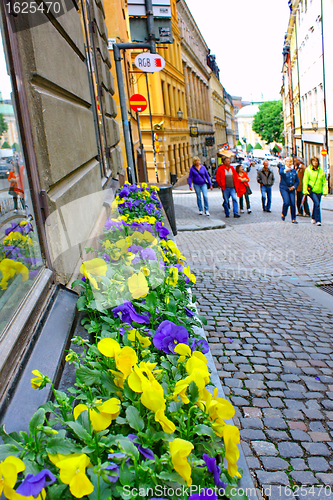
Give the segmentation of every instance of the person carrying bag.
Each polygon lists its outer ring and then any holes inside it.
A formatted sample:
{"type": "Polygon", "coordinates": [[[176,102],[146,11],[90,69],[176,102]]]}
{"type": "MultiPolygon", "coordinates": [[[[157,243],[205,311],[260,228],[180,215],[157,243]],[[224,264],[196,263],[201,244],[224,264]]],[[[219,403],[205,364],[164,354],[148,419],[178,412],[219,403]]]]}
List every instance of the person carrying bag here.
{"type": "Polygon", "coordinates": [[[252,191],[249,185],[249,178],[247,173],[243,171],[243,166],[241,165],[237,165],[236,167],[236,171],[239,177],[239,182],[236,191],[239,198],[239,202],[240,210],[241,213],[244,213],[243,204],[243,199],[245,196],[246,205],[248,214],[252,213],[251,212],[251,209],[249,195],[251,195],[252,191]]]}
{"type": "Polygon", "coordinates": [[[312,220],[311,221],[312,224],[317,224],[317,226],[321,226],[321,207],[320,207],[322,195],[326,196],[328,193],[328,185],[325,174],[324,170],[319,166],[319,159],[316,157],[312,157],[310,161],[309,167],[305,169],[303,180],[303,196],[309,195],[313,202],[312,220]]]}
{"type": "Polygon", "coordinates": [[[196,192],[199,215],[203,215],[203,211],[202,200],[201,193],[204,200],[204,205],[205,215],[208,216],[210,215],[209,209],[207,189],[209,186],[212,191],[213,187],[209,175],[205,166],[201,165],[200,158],[196,155],[193,159],[193,165],[190,170],[188,180],[189,188],[192,192],[192,183],[196,192]]]}

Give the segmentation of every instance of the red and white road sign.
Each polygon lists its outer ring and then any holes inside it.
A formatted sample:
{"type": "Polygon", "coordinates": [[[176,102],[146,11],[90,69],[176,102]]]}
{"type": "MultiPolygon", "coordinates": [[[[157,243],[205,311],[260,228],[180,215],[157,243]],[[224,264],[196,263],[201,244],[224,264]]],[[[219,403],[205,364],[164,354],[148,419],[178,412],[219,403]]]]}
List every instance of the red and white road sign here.
{"type": "Polygon", "coordinates": [[[222,149],[227,150],[229,150],[229,145],[226,143],[222,145],[222,149]]]}
{"type": "Polygon", "coordinates": [[[147,100],[143,95],[139,94],[135,94],[133,95],[132,95],[129,101],[129,102],[131,109],[135,111],[136,112],[140,112],[144,111],[147,107],[147,100]]]}
{"type": "Polygon", "coordinates": [[[321,151],[321,155],[323,156],[327,156],[327,150],[326,149],[322,149],[321,151]]]}
{"type": "Polygon", "coordinates": [[[163,57],[158,54],[152,54],[148,52],[143,53],[139,54],[135,57],[134,63],[137,68],[142,71],[151,73],[155,72],[160,71],[165,67],[165,61],[163,57]]]}

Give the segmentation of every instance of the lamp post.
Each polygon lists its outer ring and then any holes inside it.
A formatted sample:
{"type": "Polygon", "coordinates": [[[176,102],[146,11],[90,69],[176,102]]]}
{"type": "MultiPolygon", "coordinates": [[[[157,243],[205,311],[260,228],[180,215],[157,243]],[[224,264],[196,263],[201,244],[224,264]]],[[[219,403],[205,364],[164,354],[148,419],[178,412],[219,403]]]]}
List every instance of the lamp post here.
{"type": "Polygon", "coordinates": [[[184,115],[183,111],[179,108],[179,110],[177,112],[178,119],[181,120],[183,119],[183,115],[184,115]]]}

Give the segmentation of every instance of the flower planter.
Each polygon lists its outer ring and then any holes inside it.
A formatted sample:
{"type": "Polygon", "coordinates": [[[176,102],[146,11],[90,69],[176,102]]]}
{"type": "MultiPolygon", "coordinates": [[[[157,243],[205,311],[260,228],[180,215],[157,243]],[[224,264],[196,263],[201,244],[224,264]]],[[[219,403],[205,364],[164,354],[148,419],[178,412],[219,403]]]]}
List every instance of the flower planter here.
{"type": "Polygon", "coordinates": [[[242,474],[237,465],[240,435],[238,429],[228,421],[235,413],[230,402],[218,396],[219,387],[214,387],[206,356],[209,352],[208,345],[198,330],[204,318],[198,317],[188,289],[196,280],[173,240],[166,240],[168,232],[163,224],[160,204],[153,187],[142,186],[124,186],[112,206],[117,213],[106,222],[104,234],[99,239],[99,250],[91,248],[91,259],[81,265],[82,278],[72,284],[81,286],[83,292],[77,303],[78,309],[86,313],[83,324],[95,342],[77,336],[72,342],[82,347],[82,354],[70,349],[65,359],[76,367],[76,384],[65,393],[55,389],[47,373],[33,372],[32,387],[38,390],[51,385],[55,400],[42,405],[30,420],[28,433],[0,433],[5,445],[0,447],[0,473],[4,478],[4,493],[5,498],[54,499],[88,498],[92,500],[102,500],[134,498],[138,495],[148,500],[156,497],[187,500],[236,498],[245,500],[247,495],[237,492],[237,484],[242,474]]]}

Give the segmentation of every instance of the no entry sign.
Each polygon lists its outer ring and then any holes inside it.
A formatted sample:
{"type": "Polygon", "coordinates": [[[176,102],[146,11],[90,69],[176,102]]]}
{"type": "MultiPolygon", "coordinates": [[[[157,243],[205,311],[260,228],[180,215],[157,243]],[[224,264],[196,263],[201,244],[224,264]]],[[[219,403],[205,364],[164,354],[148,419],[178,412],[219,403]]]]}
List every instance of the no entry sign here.
{"type": "Polygon", "coordinates": [[[152,54],[148,52],[144,52],[136,56],[134,62],[136,67],[140,70],[144,72],[151,73],[155,72],[160,71],[165,67],[165,62],[164,58],[157,54],[152,54]]]}
{"type": "Polygon", "coordinates": [[[129,102],[131,109],[135,111],[136,112],[140,112],[144,111],[147,107],[147,100],[143,95],[139,94],[136,94],[132,95],[129,102]]]}

